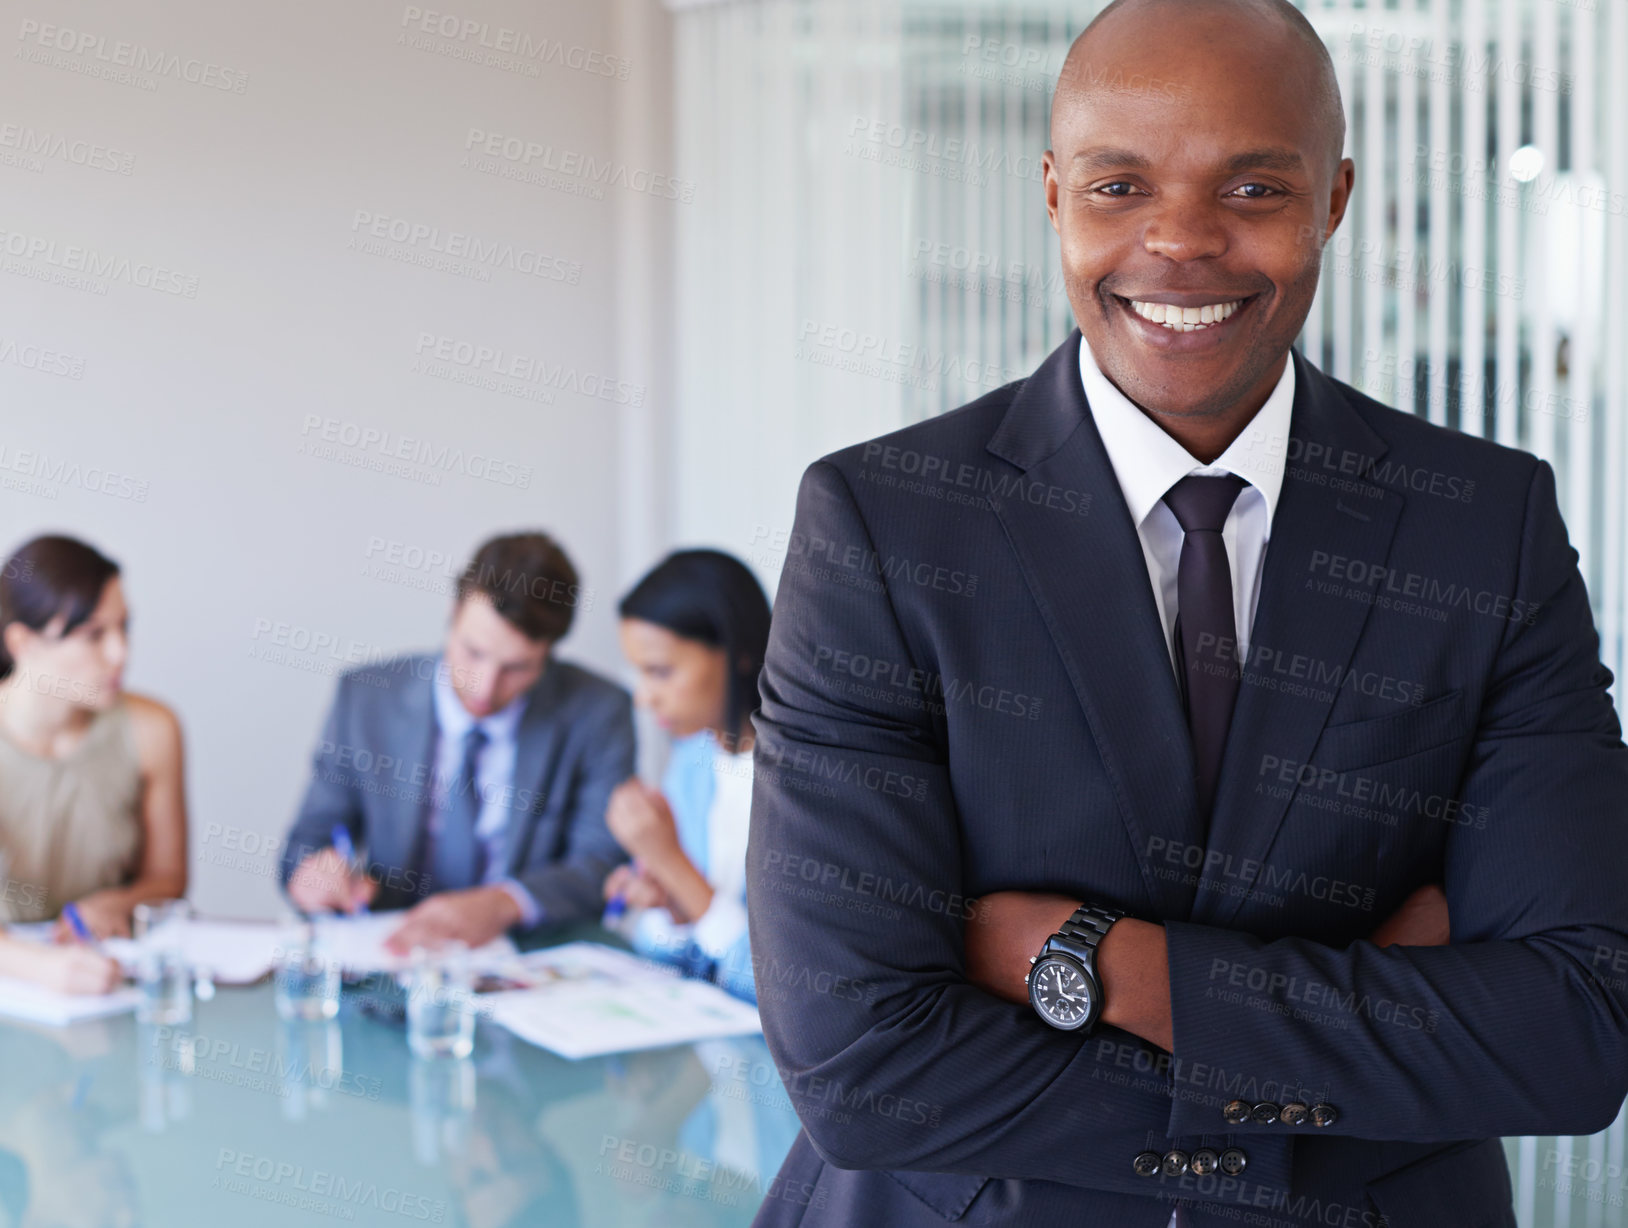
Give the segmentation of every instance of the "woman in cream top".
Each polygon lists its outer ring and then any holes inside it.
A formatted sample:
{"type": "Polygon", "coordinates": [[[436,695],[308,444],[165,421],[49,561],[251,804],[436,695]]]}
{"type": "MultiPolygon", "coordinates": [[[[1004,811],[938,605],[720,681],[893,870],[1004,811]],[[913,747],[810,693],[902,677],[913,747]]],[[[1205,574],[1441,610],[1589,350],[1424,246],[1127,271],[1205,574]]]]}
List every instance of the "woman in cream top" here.
{"type": "Polygon", "coordinates": [[[141,901],[179,897],[186,891],[186,818],[182,779],[182,735],[174,715],[160,702],[123,691],[129,619],[117,565],[75,538],[47,536],[28,542],[0,566],[0,923],[57,920],[54,944],[43,945],[0,932],[0,975],[21,976],[70,992],[104,992],[117,981],[117,965],[78,941],[61,915],[64,905],[75,904],[83,922],[96,938],[129,934],[132,909],[141,901]]]}

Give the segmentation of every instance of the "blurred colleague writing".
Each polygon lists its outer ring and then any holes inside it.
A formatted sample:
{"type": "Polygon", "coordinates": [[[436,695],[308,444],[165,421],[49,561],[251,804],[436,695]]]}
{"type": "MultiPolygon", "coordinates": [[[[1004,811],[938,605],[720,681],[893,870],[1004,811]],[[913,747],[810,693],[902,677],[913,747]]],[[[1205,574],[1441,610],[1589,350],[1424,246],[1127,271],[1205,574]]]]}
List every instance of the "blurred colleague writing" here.
{"type": "MultiPolygon", "coordinates": [[[[129,617],[117,564],[80,540],[44,535],[25,544],[0,567],[0,920],[28,922],[60,917],[65,906],[76,908],[83,931],[96,938],[129,934],[133,907],[145,900],[180,897],[188,884],[182,733],[175,715],[161,702],[122,690],[128,650],[129,617]]],[[[115,963],[77,940],[76,931],[60,919],[54,947],[0,936],[0,974],[25,977],[68,992],[105,993],[119,978],[115,963]]]]}
{"type": "Polygon", "coordinates": [[[282,872],[291,900],[304,911],[411,908],[389,943],[399,951],[456,940],[477,946],[511,929],[599,916],[602,881],[623,856],[603,821],[611,790],[633,770],[634,741],[629,696],[612,682],[553,656],[553,647],[569,630],[582,593],[576,571],[561,548],[543,533],[496,537],[482,545],[462,574],[442,654],[405,656],[342,676],[317,749],[312,780],[284,850],[282,872]]]}
{"type": "Polygon", "coordinates": [[[635,862],[616,869],[605,883],[606,898],[638,911],[631,940],[638,951],[710,980],[738,996],[755,1001],[745,905],[745,855],[750,814],[752,775],[750,715],[757,705],[757,682],[768,638],[770,608],[761,587],[745,565],[730,555],[710,550],[686,550],[671,554],[628,593],[619,606],[623,652],[638,672],[635,697],[675,739],[661,791],[630,778],[614,792],[606,819],[611,831],[635,862]]]}

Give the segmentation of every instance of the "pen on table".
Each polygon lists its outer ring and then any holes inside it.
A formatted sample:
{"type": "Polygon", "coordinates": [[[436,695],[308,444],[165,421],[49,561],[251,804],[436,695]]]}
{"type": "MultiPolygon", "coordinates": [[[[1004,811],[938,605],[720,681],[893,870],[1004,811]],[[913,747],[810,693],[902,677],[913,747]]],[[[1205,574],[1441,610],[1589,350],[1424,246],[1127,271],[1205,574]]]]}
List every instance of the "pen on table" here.
{"type": "MultiPolygon", "coordinates": [[[[334,848],[354,871],[356,864],[356,854],[349,830],[342,824],[335,824],[331,833],[331,840],[334,848]]],[[[356,907],[357,914],[365,914],[369,912],[367,904],[363,902],[356,907]]]]}

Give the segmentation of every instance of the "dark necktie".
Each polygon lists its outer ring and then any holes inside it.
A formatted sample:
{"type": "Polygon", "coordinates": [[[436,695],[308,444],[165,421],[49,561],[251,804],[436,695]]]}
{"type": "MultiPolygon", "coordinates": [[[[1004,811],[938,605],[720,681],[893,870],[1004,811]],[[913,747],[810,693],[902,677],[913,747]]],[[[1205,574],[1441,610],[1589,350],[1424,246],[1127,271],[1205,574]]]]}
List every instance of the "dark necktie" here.
{"type": "Polygon", "coordinates": [[[1239,684],[1233,587],[1221,528],[1245,483],[1240,477],[1190,475],[1175,483],[1163,497],[1184,532],[1177,574],[1176,643],[1180,653],[1187,717],[1195,759],[1195,781],[1199,814],[1207,824],[1211,812],[1229,725],[1239,684]]]}
{"type": "Polygon", "coordinates": [[[460,769],[442,805],[439,828],[433,843],[430,889],[434,891],[466,889],[477,884],[482,876],[480,849],[475,830],[482,801],[477,776],[480,756],[488,740],[480,725],[474,725],[463,738],[460,769]]]}

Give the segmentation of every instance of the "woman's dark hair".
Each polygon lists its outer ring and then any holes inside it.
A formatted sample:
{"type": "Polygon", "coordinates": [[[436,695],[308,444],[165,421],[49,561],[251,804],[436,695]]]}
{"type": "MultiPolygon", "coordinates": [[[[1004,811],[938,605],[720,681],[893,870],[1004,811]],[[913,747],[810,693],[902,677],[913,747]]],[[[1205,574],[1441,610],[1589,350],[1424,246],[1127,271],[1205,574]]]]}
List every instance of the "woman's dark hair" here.
{"type": "Polygon", "coordinates": [[[741,733],[748,716],[758,707],[758,682],[768,642],[771,608],[760,584],[745,564],[725,552],[701,549],[673,552],[640,580],[618,605],[619,616],[658,625],[678,636],[724,650],[731,669],[723,733],[731,740],[741,733]]]}
{"type": "Polygon", "coordinates": [[[59,616],[64,617],[63,634],[71,632],[85,621],[95,609],[108,582],[120,573],[119,565],[79,539],[45,534],[27,542],[0,565],[0,679],[10,674],[15,666],[4,646],[3,630],[16,622],[39,632],[59,616]]]}

